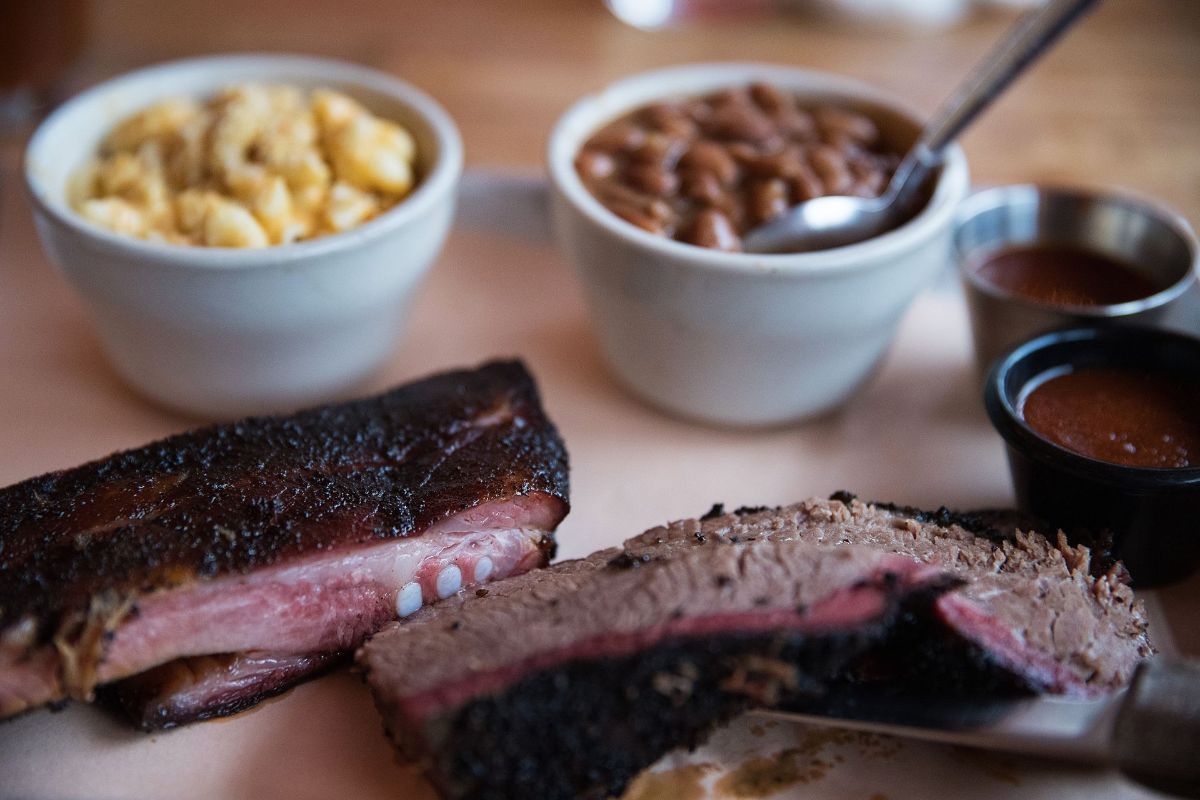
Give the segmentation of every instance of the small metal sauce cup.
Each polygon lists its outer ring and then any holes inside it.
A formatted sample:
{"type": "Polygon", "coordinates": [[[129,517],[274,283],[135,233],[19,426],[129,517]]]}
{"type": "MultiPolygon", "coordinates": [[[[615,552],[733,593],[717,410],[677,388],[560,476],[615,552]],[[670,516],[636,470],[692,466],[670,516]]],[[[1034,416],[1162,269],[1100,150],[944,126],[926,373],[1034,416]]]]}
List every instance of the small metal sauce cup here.
{"type": "Polygon", "coordinates": [[[1144,326],[1195,330],[1200,313],[1187,307],[1198,302],[1188,290],[1196,283],[1196,266],[1199,249],[1195,233],[1179,215],[1145,200],[1105,192],[1027,185],[987,188],[970,195],[959,208],[953,242],[968,305],[977,365],[981,376],[1003,351],[1042,332],[1073,325],[1130,322],[1144,326]],[[986,256],[1011,245],[1077,245],[1114,258],[1144,273],[1159,290],[1146,298],[1113,305],[1055,305],[1017,295],[992,284],[977,273],[986,256]]]}

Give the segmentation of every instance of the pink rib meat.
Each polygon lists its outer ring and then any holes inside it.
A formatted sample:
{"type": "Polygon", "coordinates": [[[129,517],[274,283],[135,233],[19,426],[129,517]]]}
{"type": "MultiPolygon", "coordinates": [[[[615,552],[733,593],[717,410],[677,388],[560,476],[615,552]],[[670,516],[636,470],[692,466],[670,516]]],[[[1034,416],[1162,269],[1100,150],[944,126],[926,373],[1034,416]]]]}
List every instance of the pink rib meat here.
{"type": "MultiPolygon", "coordinates": [[[[182,657],[256,650],[280,654],[306,654],[336,651],[356,646],[365,636],[396,616],[396,594],[410,580],[420,583],[426,603],[436,598],[436,577],[446,566],[457,565],[470,585],[479,559],[487,555],[493,564],[489,581],[524,572],[541,563],[543,539],[562,515],[558,502],[538,495],[478,506],[433,526],[423,535],[312,555],[246,575],[192,583],[145,596],[112,636],[97,672],[98,683],[107,683],[182,657]]],[[[0,709],[48,703],[60,690],[54,651],[44,648],[31,659],[0,661],[0,709]]]]}

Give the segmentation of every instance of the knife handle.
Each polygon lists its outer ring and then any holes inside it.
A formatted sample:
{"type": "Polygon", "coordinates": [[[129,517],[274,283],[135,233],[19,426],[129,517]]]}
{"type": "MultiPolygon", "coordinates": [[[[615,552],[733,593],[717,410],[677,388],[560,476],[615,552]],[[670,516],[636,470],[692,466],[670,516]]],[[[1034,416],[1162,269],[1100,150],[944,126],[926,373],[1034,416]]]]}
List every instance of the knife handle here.
{"type": "Polygon", "coordinates": [[[1155,657],[1139,666],[1117,716],[1113,736],[1114,753],[1118,767],[1131,778],[1154,789],[1189,798],[1200,798],[1200,661],[1155,657]]]}

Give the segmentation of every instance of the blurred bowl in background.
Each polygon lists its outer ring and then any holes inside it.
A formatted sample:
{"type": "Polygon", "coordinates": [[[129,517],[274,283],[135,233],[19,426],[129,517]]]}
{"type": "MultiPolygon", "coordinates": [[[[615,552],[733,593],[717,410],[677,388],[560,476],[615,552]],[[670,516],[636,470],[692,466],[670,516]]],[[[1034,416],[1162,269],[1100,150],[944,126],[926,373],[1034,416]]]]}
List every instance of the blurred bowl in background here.
{"type": "Polygon", "coordinates": [[[992,187],[975,192],[963,202],[957,217],[954,236],[955,253],[968,304],[977,366],[981,375],[1002,352],[1039,333],[1066,326],[1119,322],[1168,327],[1185,319],[1181,306],[1188,290],[1196,281],[1197,239],[1185,220],[1178,214],[1145,200],[1110,192],[1028,185],[992,187]],[[1116,304],[1054,304],[999,287],[979,272],[989,257],[1011,247],[1046,246],[1078,248],[1107,258],[1148,280],[1148,295],[1116,304]]]}
{"type": "Polygon", "coordinates": [[[794,254],[749,254],[708,249],[654,235],[619,218],[587,190],[573,163],[582,144],[603,125],[646,103],[667,98],[691,96],[758,81],[774,84],[808,102],[833,101],[868,114],[896,146],[906,149],[919,135],[921,116],[884,91],[842,76],[783,66],[732,63],[689,65],[636,75],[580,100],[561,117],[551,135],[548,154],[553,215],[558,241],[581,277],[587,303],[606,359],[621,382],[653,404],[686,417],[717,424],[752,425],[776,424],[812,416],[839,405],[861,386],[884,355],[910,302],[948,263],[953,213],[969,189],[966,160],[958,146],[950,148],[928,205],[910,221],[875,239],[841,248],[794,254]]]}
{"type": "Polygon", "coordinates": [[[32,197],[37,230],[52,261],[85,299],[112,365],[128,382],[155,401],[198,416],[221,418],[283,410],[334,399],[366,379],[392,352],[406,320],[413,292],[441,249],[450,226],[463,157],[460,136],[451,118],[432,98],[402,80],[354,64],[288,55],[231,55],[176,61],[139,70],[100,84],[65,103],[44,121],[27,145],[24,174],[32,197]],[[251,81],[338,89],[361,101],[370,111],[406,126],[416,140],[420,179],[414,191],[394,207],[351,231],[297,243],[258,249],[190,247],[151,242],[116,234],[87,222],[71,208],[67,196],[69,178],[93,158],[103,137],[121,120],[155,102],[173,96],[205,96],[231,84],[251,81]]]}

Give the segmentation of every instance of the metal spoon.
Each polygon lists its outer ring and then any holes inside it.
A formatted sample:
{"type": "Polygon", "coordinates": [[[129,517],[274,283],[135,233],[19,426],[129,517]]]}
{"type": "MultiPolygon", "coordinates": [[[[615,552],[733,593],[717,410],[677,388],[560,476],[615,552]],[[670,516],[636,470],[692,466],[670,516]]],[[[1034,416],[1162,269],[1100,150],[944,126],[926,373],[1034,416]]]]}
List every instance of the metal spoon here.
{"type": "Polygon", "coordinates": [[[880,197],[827,196],[805,201],[773,220],[748,232],[743,239],[744,251],[762,253],[799,252],[843,246],[868,239],[898,226],[914,214],[928,179],[941,165],[943,151],[986,107],[1097,0],[1050,0],[1040,9],[1022,17],[937,112],[898,167],[884,193],[880,197]]]}

